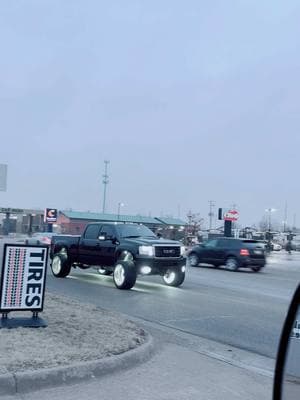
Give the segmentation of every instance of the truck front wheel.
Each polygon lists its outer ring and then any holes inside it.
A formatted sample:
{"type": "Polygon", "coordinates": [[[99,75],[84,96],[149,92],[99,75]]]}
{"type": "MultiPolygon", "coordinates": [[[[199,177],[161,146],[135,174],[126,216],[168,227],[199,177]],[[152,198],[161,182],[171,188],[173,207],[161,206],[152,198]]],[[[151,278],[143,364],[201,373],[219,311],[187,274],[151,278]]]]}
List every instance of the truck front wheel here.
{"type": "Polygon", "coordinates": [[[182,269],[176,270],[172,269],[168,269],[163,276],[163,280],[166,285],[176,287],[180,286],[183,282],[185,278],[185,271],[180,270],[182,269]]]}
{"type": "Polygon", "coordinates": [[[51,265],[51,269],[54,276],[62,278],[67,276],[70,272],[71,268],[71,265],[68,259],[67,255],[58,253],[53,256],[53,257],[51,265]]]}
{"type": "Polygon", "coordinates": [[[134,263],[129,261],[118,261],[114,267],[113,278],[115,285],[118,289],[123,289],[127,290],[132,288],[135,284],[137,276],[137,275],[134,263]]]}

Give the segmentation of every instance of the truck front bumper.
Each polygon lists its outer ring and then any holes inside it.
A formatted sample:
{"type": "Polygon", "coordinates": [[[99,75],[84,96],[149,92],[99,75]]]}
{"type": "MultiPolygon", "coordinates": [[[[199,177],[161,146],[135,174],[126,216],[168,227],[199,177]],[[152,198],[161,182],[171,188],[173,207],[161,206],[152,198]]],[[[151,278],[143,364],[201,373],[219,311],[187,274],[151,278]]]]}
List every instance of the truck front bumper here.
{"type": "Polygon", "coordinates": [[[186,257],[170,258],[160,258],[148,257],[144,256],[142,257],[137,257],[135,260],[135,264],[137,269],[137,273],[143,275],[164,275],[168,269],[179,270],[186,266],[186,257]]]}

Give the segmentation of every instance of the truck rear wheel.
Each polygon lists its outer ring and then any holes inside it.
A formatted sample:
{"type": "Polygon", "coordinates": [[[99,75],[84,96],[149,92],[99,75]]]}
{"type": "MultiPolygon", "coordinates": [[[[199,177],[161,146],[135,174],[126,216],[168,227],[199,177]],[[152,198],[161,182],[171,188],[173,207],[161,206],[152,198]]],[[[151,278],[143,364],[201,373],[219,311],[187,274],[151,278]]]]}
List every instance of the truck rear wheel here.
{"type": "Polygon", "coordinates": [[[135,284],[137,276],[137,275],[134,263],[129,261],[118,261],[114,267],[113,278],[116,287],[119,289],[127,290],[132,288],[135,284]]]}
{"type": "Polygon", "coordinates": [[[163,280],[166,285],[176,287],[180,286],[183,282],[185,278],[185,272],[184,272],[181,270],[168,269],[163,276],[163,280]]]}
{"type": "Polygon", "coordinates": [[[71,265],[66,254],[62,254],[58,253],[53,256],[53,257],[51,265],[51,269],[54,276],[62,278],[67,276],[70,272],[71,268],[71,265]]]}

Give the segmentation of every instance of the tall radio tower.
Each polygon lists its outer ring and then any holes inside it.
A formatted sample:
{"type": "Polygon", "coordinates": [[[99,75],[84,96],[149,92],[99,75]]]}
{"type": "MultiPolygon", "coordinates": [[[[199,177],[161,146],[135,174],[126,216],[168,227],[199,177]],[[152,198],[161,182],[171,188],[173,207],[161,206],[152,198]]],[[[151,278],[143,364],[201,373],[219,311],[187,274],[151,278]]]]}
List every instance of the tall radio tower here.
{"type": "Polygon", "coordinates": [[[109,160],[105,160],[104,162],[105,166],[105,171],[103,175],[103,183],[104,187],[103,200],[103,207],[102,211],[104,215],[105,214],[106,204],[106,192],[107,186],[109,182],[108,168],[109,160]]]}

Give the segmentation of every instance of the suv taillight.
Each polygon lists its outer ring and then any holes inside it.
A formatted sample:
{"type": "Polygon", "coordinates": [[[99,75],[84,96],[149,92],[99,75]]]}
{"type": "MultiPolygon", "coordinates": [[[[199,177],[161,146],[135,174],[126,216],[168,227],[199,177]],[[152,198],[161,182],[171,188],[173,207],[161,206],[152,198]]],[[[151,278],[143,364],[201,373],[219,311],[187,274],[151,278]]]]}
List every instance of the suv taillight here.
{"type": "Polygon", "coordinates": [[[240,251],[240,255],[243,256],[249,256],[250,254],[248,250],[249,249],[241,249],[240,251]]]}

